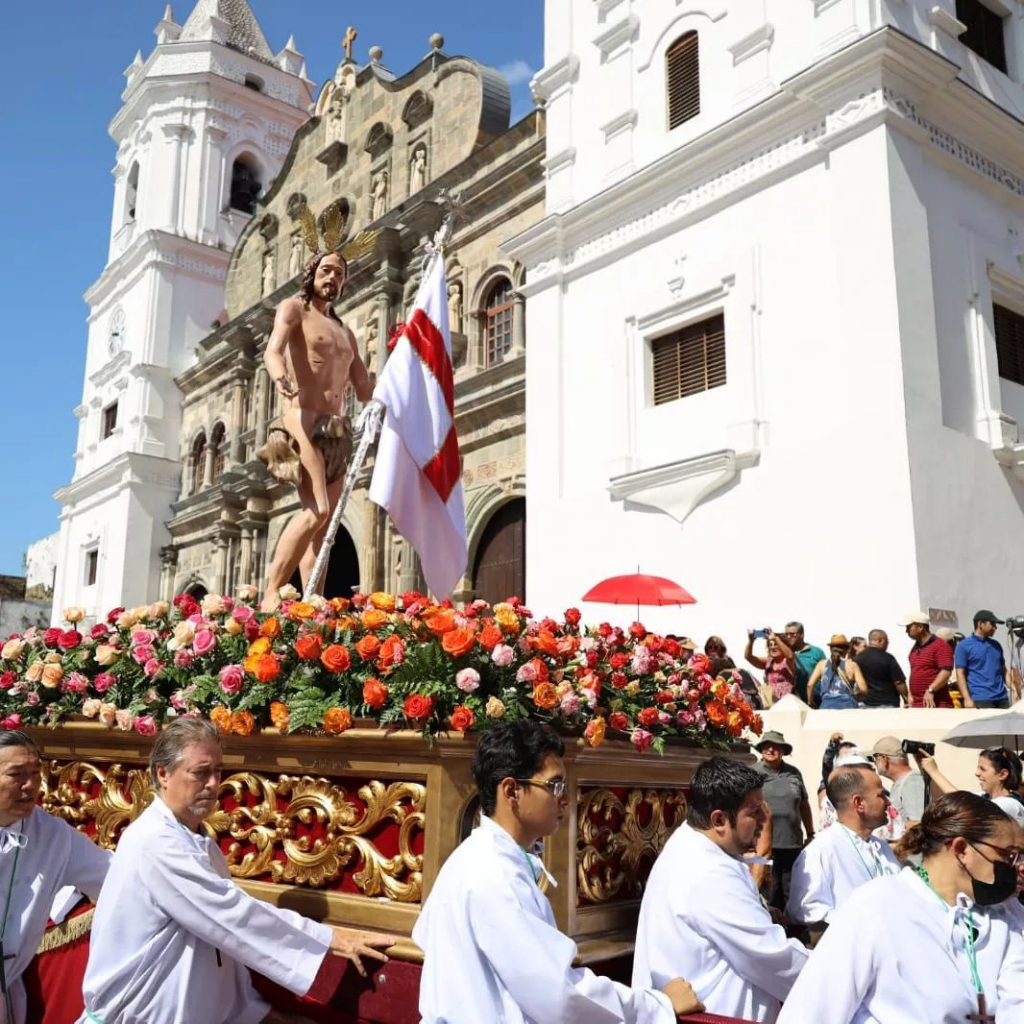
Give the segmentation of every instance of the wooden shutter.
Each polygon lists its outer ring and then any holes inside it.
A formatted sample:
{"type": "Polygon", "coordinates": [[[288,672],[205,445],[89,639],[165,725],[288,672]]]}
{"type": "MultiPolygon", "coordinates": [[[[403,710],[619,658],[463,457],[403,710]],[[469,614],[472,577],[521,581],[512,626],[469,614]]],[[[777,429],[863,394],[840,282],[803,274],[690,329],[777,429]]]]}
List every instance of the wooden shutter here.
{"type": "Polygon", "coordinates": [[[655,340],[652,345],[653,367],[653,388],[654,404],[658,405],[726,385],[726,359],[724,315],[720,314],[669,335],[655,340]]]}
{"type": "Polygon", "coordinates": [[[698,36],[696,31],[690,31],[677,40],[668,50],[666,55],[667,75],[668,117],[670,130],[700,114],[700,92],[698,36]]]}
{"type": "Polygon", "coordinates": [[[1007,69],[1003,17],[978,0],[956,0],[956,17],[967,26],[966,31],[959,37],[961,42],[988,62],[1005,73],[1007,69]]]}
{"type": "Polygon", "coordinates": [[[993,308],[998,371],[1000,377],[1024,386],[1024,317],[1008,308],[995,304],[993,308]]]}

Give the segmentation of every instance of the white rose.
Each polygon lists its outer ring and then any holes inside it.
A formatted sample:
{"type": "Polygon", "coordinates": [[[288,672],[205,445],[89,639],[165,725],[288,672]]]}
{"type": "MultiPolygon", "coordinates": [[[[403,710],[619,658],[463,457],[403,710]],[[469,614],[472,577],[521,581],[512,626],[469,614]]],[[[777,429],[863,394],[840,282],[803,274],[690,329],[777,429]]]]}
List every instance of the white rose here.
{"type": "Polygon", "coordinates": [[[81,621],[85,618],[85,610],[79,606],[70,606],[63,611],[63,619],[70,624],[75,624],[81,621]]]}
{"type": "Polygon", "coordinates": [[[287,600],[292,601],[299,599],[300,595],[297,589],[290,584],[287,584],[278,590],[278,597],[283,601],[287,600]]]}

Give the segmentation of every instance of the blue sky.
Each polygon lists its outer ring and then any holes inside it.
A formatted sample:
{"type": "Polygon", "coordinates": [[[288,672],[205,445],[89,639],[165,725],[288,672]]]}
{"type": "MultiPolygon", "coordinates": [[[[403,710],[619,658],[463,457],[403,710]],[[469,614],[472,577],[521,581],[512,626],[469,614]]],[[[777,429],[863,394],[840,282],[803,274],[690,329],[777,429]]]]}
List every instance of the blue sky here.
{"type": "MultiPolygon", "coordinates": [[[[5,484],[0,500],[0,573],[21,573],[24,548],[58,527],[58,506],[51,493],[71,478],[77,424],[71,412],[81,399],[86,335],[84,292],[103,270],[108,241],[115,149],[105,129],[119,107],[124,71],[138,48],[147,56],[155,44],[153,29],[162,16],[166,0],[58,0],[53,4],[12,4],[5,8],[5,58],[0,68],[0,194],[5,197],[0,266],[2,321],[3,398],[0,404],[0,458],[5,484]]],[[[512,85],[514,118],[530,110],[528,80],[542,64],[543,0],[521,0],[510,9],[469,0],[392,0],[385,4],[314,5],[285,0],[249,0],[274,52],[294,33],[298,49],[306,55],[310,77],[319,84],[332,75],[341,55],[340,42],[349,23],[359,31],[353,55],[365,63],[370,45],[384,48],[383,64],[400,74],[429,52],[428,38],[435,31],[445,35],[445,52],[463,54],[506,71],[512,85]]],[[[195,4],[190,0],[173,5],[176,20],[182,24],[195,4]]]]}

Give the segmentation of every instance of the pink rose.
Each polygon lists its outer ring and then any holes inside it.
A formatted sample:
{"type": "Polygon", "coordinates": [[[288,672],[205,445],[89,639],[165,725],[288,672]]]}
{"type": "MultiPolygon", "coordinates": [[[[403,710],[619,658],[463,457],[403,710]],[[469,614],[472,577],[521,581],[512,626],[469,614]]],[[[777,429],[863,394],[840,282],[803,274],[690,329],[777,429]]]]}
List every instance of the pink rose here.
{"type": "Polygon", "coordinates": [[[195,660],[195,655],[190,651],[182,649],[176,651],[174,655],[174,664],[176,668],[186,669],[192,666],[195,660]]]}
{"type": "Polygon", "coordinates": [[[507,667],[511,665],[514,659],[514,649],[506,644],[497,644],[491,652],[491,659],[496,666],[503,667],[507,667]]]}
{"type": "Polygon", "coordinates": [[[201,629],[196,634],[193,643],[193,650],[197,656],[202,656],[210,652],[216,645],[216,637],[213,632],[207,629],[201,629]]]}
{"type": "Polygon", "coordinates": [[[134,722],[134,716],[126,709],[117,709],[115,715],[115,721],[118,728],[122,731],[128,732],[132,730],[134,722]]]}
{"type": "Polygon", "coordinates": [[[94,718],[98,715],[102,702],[96,698],[88,698],[83,702],[82,709],[82,713],[85,717],[94,718]]]}
{"type": "Polygon", "coordinates": [[[22,726],[22,719],[20,714],[15,713],[6,717],[0,722],[0,726],[7,731],[19,730],[22,726]]]}
{"type": "Polygon", "coordinates": [[[132,631],[131,636],[131,643],[135,646],[145,646],[152,645],[156,639],[156,632],[146,629],[137,629],[132,631]]]}
{"type": "Polygon", "coordinates": [[[580,708],[580,700],[577,694],[572,691],[568,691],[562,696],[560,704],[562,712],[567,715],[571,715],[577,713],[580,708]]]}
{"type": "Polygon", "coordinates": [[[132,653],[132,657],[139,665],[144,665],[155,657],[155,650],[151,645],[145,644],[133,648],[132,653]]]}
{"type": "Polygon", "coordinates": [[[116,676],[110,673],[99,673],[93,681],[93,687],[96,692],[101,694],[107,691],[112,684],[116,681],[116,676]]]}
{"type": "Polygon", "coordinates": [[[149,737],[156,735],[158,728],[156,723],[151,715],[145,715],[137,718],[134,723],[135,730],[141,735],[149,737]]]}
{"type": "Polygon", "coordinates": [[[164,663],[154,658],[149,659],[142,668],[147,678],[153,678],[158,675],[164,666],[164,663]]]}
{"type": "Polygon", "coordinates": [[[33,706],[37,706],[40,702],[41,698],[38,692],[34,691],[25,694],[25,700],[28,705],[33,706]]]}
{"type": "Polygon", "coordinates": [[[169,699],[171,705],[176,711],[181,712],[185,711],[187,708],[187,701],[182,690],[176,690],[171,695],[169,699]]]}
{"type": "Polygon", "coordinates": [[[89,683],[88,679],[82,674],[78,672],[71,672],[68,676],[63,679],[60,687],[63,692],[80,693],[84,692],[88,689],[89,683]]]}
{"type": "Polygon", "coordinates": [[[231,612],[231,618],[235,621],[244,624],[254,617],[255,614],[254,609],[246,605],[236,605],[231,612]]]}
{"type": "Polygon", "coordinates": [[[631,740],[635,748],[640,752],[646,751],[650,746],[653,740],[653,734],[646,730],[638,727],[633,730],[631,736],[631,740]]]}
{"type": "Polygon", "coordinates": [[[260,631],[260,625],[254,616],[245,623],[245,634],[247,639],[251,642],[258,638],[260,631]]]}
{"type": "Polygon", "coordinates": [[[480,674],[475,669],[466,667],[457,673],[455,678],[456,686],[462,691],[466,693],[472,693],[480,686],[480,674]]]}
{"type": "Polygon", "coordinates": [[[527,662],[520,666],[516,675],[516,681],[520,683],[533,683],[537,678],[537,670],[535,665],[531,662],[527,662]]]}
{"type": "Polygon", "coordinates": [[[239,692],[244,682],[245,674],[244,668],[240,665],[235,664],[224,666],[220,671],[219,675],[220,685],[223,691],[228,694],[234,694],[239,692]]]}

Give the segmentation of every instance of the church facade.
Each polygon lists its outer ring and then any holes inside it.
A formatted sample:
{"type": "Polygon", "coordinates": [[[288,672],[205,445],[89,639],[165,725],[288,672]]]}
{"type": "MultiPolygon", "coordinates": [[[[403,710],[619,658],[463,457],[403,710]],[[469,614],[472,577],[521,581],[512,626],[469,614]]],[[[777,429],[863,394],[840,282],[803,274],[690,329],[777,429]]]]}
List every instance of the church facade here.
{"type": "Polygon", "coordinates": [[[542,611],[564,608],[604,576],[643,570],[671,577],[697,596],[695,607],[640,610],[647,626],[700,636],[718,632],[739,647],[749,629],[803,619],[812,642],[896,626],[908,609],[930,609],[933,623],[968,630],[977,607],[1018,615],[1024,610],[1024,174],[1019,124],[1024,112],[1024,24],[1005,0],[546,0],[545,67],[533,82],[547,115],[546,216],[505,248],[526,266],[527,332],[546,359],[527,366],[528,515],[545,526],[528,537],[529,605],[542,611]]]}
{"type": "MultiPolygon", "coordinates": [[[[525,320],[521,299],[522,268],[499,252],[500,241],[534,224],[543,213],[543,115],[535,111],[511,127],[509,87],[500,74],[467,58],[449,56],[435,35],[428,56],[399,77],[386,68],[378,47],[362,67],[348,54],[319,94],[312,115],[297,131],[277,176],[235,245],[227,267],[225,321],[198,343],[194,361],[175,377],[182,398],[178,453],[183,475],[167,519],[169,539],[161,548],[160,594],[231,592],[241,583],[262,583],[279,534],[298,505],[294,488],[271,480],[255,453],[265,441],[268,423],[284,410],[261,361],[279,302],[297,292],[307,257],[298,214],[304,202],[322,222],[332,206],[339,210],[346,238],[373,231],[372,247],[351,263],[349,281],[335,308],[354,333],[367,367],[379,373],[386,359],[389,331],[411,312],[427,242],[440,224],[439,190],[461,195],[463,211],[446,254],[456,393],[456,421],[462,456],[470,549],[468,569],[454,596],[498,600],[523,590],[525,565],[525,320]]],[[[422,587],[418,561],[367,496],[372,457],[349,500],[328,567],[326,593],[348,595],[353,588],[403,590],[422,587]]],[[[347,410],[356,417],[359,410],[352,395],[347,410]]]]}

